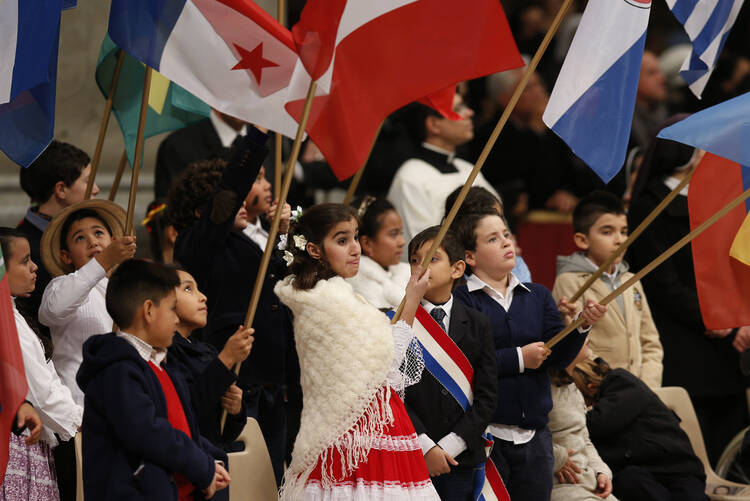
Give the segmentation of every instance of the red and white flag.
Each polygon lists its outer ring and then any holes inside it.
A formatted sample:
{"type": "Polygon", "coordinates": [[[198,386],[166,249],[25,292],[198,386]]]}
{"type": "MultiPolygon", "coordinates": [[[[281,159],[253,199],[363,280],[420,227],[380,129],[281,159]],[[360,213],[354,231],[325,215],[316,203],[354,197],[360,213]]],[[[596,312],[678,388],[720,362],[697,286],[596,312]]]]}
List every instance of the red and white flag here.
{"type": "Polygon", "coordinates": [[[499,0],[475,0],[468,2],[447,0],[308,0],[299,22],[291,29],[300,58],[290,84],[290,101],[285,107],[299,121],[310,80],[317,80],[318,86],[307,128],[307,132],[326,158],[339,179],[346,179],[363,166],[380,123],[391,113],[401,107],[462,81],[523,65],[499,0]]]}

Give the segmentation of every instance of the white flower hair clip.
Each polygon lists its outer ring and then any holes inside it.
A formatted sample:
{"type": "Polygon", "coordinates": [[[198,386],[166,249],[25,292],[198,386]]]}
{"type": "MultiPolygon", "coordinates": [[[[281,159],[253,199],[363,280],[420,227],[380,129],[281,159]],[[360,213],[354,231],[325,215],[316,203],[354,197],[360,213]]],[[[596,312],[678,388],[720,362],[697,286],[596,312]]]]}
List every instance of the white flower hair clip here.
{"type": "Polygon", "coordinates": [[[295,247],[301,250],[305,250],[308,242],[304,235],[294,235],[293,238],[294,243],[295,247]]]}
{"type": "Polygon", "coordinates": [[[282,251],[287,249],[287,235],[285,234],[281,234],[278,236],[279,240],[279,241],[277,245],[278,250],[282,251]]]}
{"type": "Polygon", "coordinates": [[[287,250],[285,252],[284,250],[283,258],[286,263],[288,268],[293,262],[294,260],[294,257],[292,253],[287,250]]]}
{"type": "Polygon", "coordinates": [[[298,222],[300,217],[302,216],[303,210],[301,206],[297,206],[297,208],[291,211],[290,221],[298,222]]]}

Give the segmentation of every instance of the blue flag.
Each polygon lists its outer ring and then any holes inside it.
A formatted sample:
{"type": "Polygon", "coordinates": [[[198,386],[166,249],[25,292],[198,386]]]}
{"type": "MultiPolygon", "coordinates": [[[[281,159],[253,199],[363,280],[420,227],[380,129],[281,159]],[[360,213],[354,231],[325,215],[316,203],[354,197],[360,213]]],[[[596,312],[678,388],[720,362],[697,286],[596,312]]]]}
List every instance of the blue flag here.
{"type": "Polygon", "coordinates": [[[25,0],[6,0],[0,3],[0,149],[12,160],[25,168],[36,159],[52,140],[54,128],[55,93],[62,0],[46,0],[33,2],[25,0]]]}
{"type": "Polygon", "coordinates": [[[673,125],[664,129],[659,133],[658,137],[672,140],[699,148],[710,152],[743,165],[750,166],[750,141],[746,138],[750,137],[750,92],[742,95],[696,113],[673,125]]]}

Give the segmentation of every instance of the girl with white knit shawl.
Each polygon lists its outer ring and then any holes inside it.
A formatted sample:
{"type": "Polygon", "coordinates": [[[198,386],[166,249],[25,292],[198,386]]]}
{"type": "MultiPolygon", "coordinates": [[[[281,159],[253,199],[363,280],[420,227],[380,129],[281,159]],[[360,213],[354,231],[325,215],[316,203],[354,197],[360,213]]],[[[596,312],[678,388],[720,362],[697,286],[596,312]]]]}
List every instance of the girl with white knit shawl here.
{"type": "Polygon", "coordinates": [[[352,208],[338,204],[319,204],[306,211],[291,228],[285,257],[293,274],[275,287],[276,294],[293,311],[295,340],[300,363],[303,404],[300,428],[280,493],[281,500],[439,500],[430,481],[418,439],[399,395],[406,386],[419,380],[423,366],[420,352],[414,348],[411,325],[417,307],[427,286],[429,274],[411,278],[406,288],[406,302],[401,320],[392,326],[386,316],[359,296],[344,279],[356,275],[360,258],[356,213],[352,208]]]}
{"type": "Polygon", "coordinates": [[[359,200],[355,200],[352,205],[356,210],[359,223],[359,239],[362,250],[358,272],[355,276],[345,279],[351,284],[355,291],[364,297],[370,304],[380,309],[395,309],[400,303],[411,274],[410,264],[401,261],[405,244],[402,219],[388,200],[384,198],[376,198],[368,195],[359,200]]]}

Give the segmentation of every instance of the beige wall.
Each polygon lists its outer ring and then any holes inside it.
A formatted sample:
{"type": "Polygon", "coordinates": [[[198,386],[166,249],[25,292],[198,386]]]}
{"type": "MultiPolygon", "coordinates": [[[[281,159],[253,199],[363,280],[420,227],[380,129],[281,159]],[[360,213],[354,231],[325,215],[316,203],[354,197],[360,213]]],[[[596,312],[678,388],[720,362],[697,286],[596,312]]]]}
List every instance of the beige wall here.
{"type": "MultiPolygon", "coordinates": [[[[110,1],[104,0],[78,0],[78,7],[64,12],[62,16],[58,71],[55,134],[56,139],[74,144],[93,156],[105,102],[95,83],[94,74],[99,48],[107,28],[110,1]]],[[[18,167],[0,151],[0,225],[13,225],[19,221],[29,201],[18,185],[18,167]]],[[[98,178],[102,190],[107,194],[123,148],[122,136],[113,116],[105,140],[98,178]]],[[[146,140],[143,169],[140,176],[137,215],[141,214],[153,195],[153,167],[158,146],[163,136],[156,136],[146,140]]],[[[127,172],[117,200],[124,207],[127,203],[127,185],[130,179],[127,172]]],[[[256,2],[275,16],[276,0],[257,0],[256,2]]]]}

